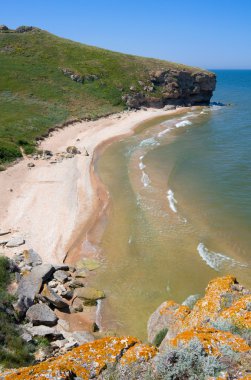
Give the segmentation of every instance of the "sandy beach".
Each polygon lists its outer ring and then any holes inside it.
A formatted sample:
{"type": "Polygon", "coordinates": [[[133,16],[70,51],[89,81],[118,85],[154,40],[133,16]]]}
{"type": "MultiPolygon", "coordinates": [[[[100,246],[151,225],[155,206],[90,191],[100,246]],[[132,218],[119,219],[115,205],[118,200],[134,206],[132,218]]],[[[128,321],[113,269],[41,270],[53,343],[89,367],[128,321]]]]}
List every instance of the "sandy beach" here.
{"type": "MultiPolygon", "coordinates": [[[[61,162],[52,164],[50,160],[34,160],[26,157],[18,163],[0,173],[1,195],[0,202],[1,226],[2,230],[10,229],[13,236],[22,236],[25,240],[25,244],[19,248],[4,248],[3,252],[9,255],[27,248],[32,248],[40,254],[44,262],[53,263],[62,263],[71,252],[84,240],[84,236],[99,217],[105,205],[104,200],[107,195],[95,174],[93,164],[99,150],[112,141],[126,135],[130,135],[140,123],[152,118],[176,113],[177,111],[168,111],[152,109],[136,111],[129,111],[114,115],[94,121],[83,121],[53,132],[47,139],[43,140],[39,148],[52,151],[55,158],[56,153],[65,152],[67,147],[74,145],[82,152],[87,149],[89,156],[78,154],[71,158],[65,159],[61,162]],[[31,168],[27,166],[29,162],[34,162],[35,166],[31,168]]],[[[71,262],[75,260],[75,255],[71,254],[69,258],[71,262]]]]}

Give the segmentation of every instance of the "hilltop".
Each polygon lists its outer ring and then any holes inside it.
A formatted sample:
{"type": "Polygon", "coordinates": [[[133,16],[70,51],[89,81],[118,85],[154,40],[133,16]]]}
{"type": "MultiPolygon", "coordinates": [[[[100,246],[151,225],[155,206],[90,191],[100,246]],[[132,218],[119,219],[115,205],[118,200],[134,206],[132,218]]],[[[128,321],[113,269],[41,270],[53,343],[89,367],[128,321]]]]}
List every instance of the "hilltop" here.
{"type": "Polygon", "coordinates": [[[94,119],[129,108],[140,108],[141,106],[162,107],[167,104],[181,105],[194,104],[208,104],[215,86],[215,74],[196,68],[160,60],[140,57],[119,53],[75,42],[61,38],[35,27],[20,27],[15,30],[11,30],[4,26],[0,26],[0,165],[21,157],[21,149],[28,154],[33,152],[38,139],[47,135],[51,128],[79,119],[94,119]]]}

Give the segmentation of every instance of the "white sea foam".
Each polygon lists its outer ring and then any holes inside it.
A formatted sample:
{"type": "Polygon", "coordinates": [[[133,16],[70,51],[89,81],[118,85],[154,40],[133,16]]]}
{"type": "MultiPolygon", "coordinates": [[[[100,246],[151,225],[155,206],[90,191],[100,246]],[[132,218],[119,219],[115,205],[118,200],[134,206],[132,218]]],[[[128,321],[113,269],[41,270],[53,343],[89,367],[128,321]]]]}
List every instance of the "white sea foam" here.
{"type": "Polygon", "coordinates": [[[155,138],[151,137],[153,138],[149,138],[141,141],[139,145],[140,147],[145,146],[150,146],[159,145],[158,141],[155,138]]]}
{"type": "Polygon", "coordinates": [[[132,236],[130,236],[128,240],[128,244],[131,244],[132,242],[132,236]]]}
{"type": "Polygon", "coordinates": [[[190,125],[192,125],[192,122],[188,120],[184,120],[175,124],[176,128],[184,127],[190,125]]]}
{"type": "Polygon", "coordinates": [[[139,164],[140,171],[141,170],[142,170],[146,167],[143,163],[142,160],[139,164]]]}
{"type": "Polygon", "coordinates": [[[213,252],[214,251],[209,251],[203,243],[199,243],[197,250],[202,259],[213,269],[217,271],[219,271],[225,267],[233,267],[237,265],[238,266],[244,267],[247,265],[242,264],[235,260],[221,253],[213,252]]]}
{"type": "Polygon", "coordinates": [[[177,211],[176,207],[175,205],[177,204],[177,200],[174,198],[174,194],[172,190],[170,188],[167,192],[167,198],[169,202],[169,206],[172,211],[176,213],[177,211]]]}
{"type": "Polygon", "coordinates": [[[161,137],[170,131],[171,128],[168,128],[158,133],[158,137],[161,137]]]}
{"type": "Polygon", "coordinates": [[[148,175],[143,171],[142,170],[141,182],[143,183],[144,187],[148,187],[151,182],[148,175]]]}
{"type": "Polygon", "coordinates": [[[96,318],[96,323],[100,330],[102,330],[101,324],[102,322],[101,304],[101,303],[102,302],[100,298],[99,300],[97,300],[96,318]]]}

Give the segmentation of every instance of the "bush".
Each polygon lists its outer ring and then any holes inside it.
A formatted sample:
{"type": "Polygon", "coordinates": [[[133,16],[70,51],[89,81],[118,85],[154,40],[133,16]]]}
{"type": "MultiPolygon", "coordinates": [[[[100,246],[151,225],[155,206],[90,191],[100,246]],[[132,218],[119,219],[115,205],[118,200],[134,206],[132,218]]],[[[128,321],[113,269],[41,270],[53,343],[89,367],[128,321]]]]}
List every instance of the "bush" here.
{"type": "Polygon", "coordinates": [[[2,161],[2,163],[11,161],[19,157],[21,157],[21,153],[19,147],[13,143],[5,141],[2,138],[0,145],[0,164],[2,161]]]}
{"type": "Polygon", "coordinates": [[[157,356],[155,361],[156,367],[156,379],[169,380],[203,380],[211,376],[216,376],[223,368],[219,361],[214,357],[207,354],[199,340],[195,339],[190,342],[188,346],[175,349],[168,348],[164,353],[157,356]]]}
{"type": "Polygon", "coordinates": [[[24,342],[20,336],[16,326],[15,314],[12,307],[12,303],[15,298],[7,292],[7,288],[11,280],[11,274],[9,270],[9,260],[5,257],[0,257],[0,327],[0,366],[7,368],[12,368],[30,364],[33,360],[32,349],[30,345],[24,342]]]}

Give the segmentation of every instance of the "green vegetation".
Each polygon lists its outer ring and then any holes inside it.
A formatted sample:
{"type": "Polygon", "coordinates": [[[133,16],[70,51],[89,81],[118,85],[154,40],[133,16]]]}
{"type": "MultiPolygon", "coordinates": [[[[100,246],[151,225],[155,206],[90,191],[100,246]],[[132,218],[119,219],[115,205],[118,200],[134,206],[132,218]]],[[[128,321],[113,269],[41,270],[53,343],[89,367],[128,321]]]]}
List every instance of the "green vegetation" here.
{"type": "MultiPolygon", "coordinates": [[[[128,92],[131,86],[142,91],[138,81],[149,81],[149,71],[167,68],[185,68],[192,71],[195,69],[169,62],[123,54],[85,45],[61,38],[36,28],[23,33],[14,31],[0,31],[0,164],[5,164],[21,156],[20,147],[28,154],[34,151],[37,138],[47,134],[49,129],[70,120],[78,118],[95,118],[123,110],[125,106],[122,100],[122,95],[128,92]],[[72,80],[69,76],[63,73],[62,69],[66,69],[84,79],[82,83],[72,80]]],[[[157,92],[152,96],[158,96],[157,92]]]]}
{"type": "Polygon", "coordinates": [[[21,339],[16,328],[15,319],[11,303],[15,299],[8,293],[7,288],[9,284],[11,279],[11,275],[9,269],[9,263],[8,259],[4,257],[0,257],[0,367],[8,368],[17,367],[30,364],[33,359],[32,353],[31,355],[32,348],[21,339]]]}
{"type": "Polygon", "coordinates": [[[164,328],[158,332],[155,337],[153,343],[155,346],[159,347],[166,335],[168,331],[168,329],[166,328],[164,328]]]}

